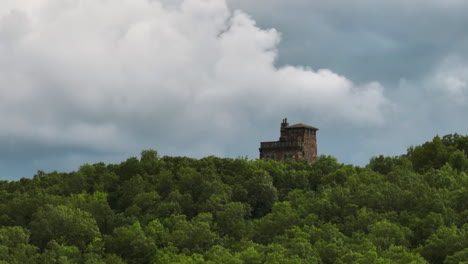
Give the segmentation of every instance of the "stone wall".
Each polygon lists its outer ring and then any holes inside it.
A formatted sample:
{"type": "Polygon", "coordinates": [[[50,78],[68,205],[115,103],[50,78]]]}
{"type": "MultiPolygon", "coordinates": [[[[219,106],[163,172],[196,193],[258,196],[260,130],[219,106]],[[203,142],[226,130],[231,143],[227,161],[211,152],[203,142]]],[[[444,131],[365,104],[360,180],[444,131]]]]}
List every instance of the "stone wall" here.
{"type": "Polygon", "coordinates": [[[290,158],[297,159],[305,159],[312,163],[317,159],[317,150],[316,131],[312,129],[304,127],[290,128],[282,126],[280,140],[275,142],[262,142],[260,150],[261,151],[260,156],[261,159],[272,159],[278,161],[283,161],[290,158]]]}

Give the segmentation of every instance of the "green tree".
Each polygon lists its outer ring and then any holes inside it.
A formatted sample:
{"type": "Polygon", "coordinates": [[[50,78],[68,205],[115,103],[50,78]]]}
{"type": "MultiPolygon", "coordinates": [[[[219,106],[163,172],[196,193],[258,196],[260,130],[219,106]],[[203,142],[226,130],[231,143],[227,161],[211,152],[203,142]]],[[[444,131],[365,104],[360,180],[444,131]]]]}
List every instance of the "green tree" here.
{"type": "Polygon", "coordinates": [[[231,252],[227,249],[219,245],[217,245],[212,247],[207,251],[206,252],[204,256],[208,263],[215,263],[236,264],[242,264],[243,262],[239,259],[238,258],[233,256],[231,252]]]}
{"type": "Polygon", "coordinates": [[[141,151],[141,156],[140,161],[143,162],[149,162],[156,161],[158,159],[158,155],[157,151],[152,149],[147,149],[149,150],[145,150],[141,151]]]}
{"type": "Polygon", "coordinates": [[[218,237],[216,233],[212,231],[213,217],[210,213],[203,213],[198,215],[190,221],[187,220],[185,215],[171,216],[167,221],[167,225],[171,233],[171,242],[181,250],[200,253],[210,248],[215,242],[218,237]]]}
{"type": "Polygon", "coordinates": [[[460,229],[455,226],[448,227],[444,226],[440,227],[436,232],[429,237],[421,249],[421,255],[432,263],[443,263],[445,258],[451,255],[468,247],[468,225],[465,225],[460,229]]]}
{"type": "Polygon", "coordinates": [[[445,259],[444,264],[468,264],[468,248],[466,248],[462,250],[457,252],[450,256],[447,256],[445,259]]]}
{"type": "Polygon", "coordinates": [[[100,192],[96,192],[91,195],[87,194],[83,194],[73,195],[70,198],[71,202],[75,207],[79,209],[90,213],[96,221],[97,224],[101,233],[104,234],[111,232],[114,226],[114,218],[115,214],[110,206],[107,201],[107,193],[100,192]]]}
{"type": "Polygon", "coordinates": [[[252,215],[255,217],[261,217],[270,212],[273,205],[278,199],[278,193],[276,188],[274,187],[272,178],[266,171],[257,170],[254,174],[252,178],[246,183],[249,197],[249,202],[253,209],[252,215]]]}
{"type": "Polygon", "coordinates": [[[95,220],[90,213],[80,210],[61,205],[57,206],[45,205],[47,206],[42,207],[34,214],[32,222],[30,223],[31,235],[31,242],[40,247],[40,248],[44,248],[50,240],[55,240],[59,243],[76,246],[81,249],[85,249],[88,243],[92,241],[95,237],[100,237],[99,229],[95,220]]]}
{"type": "Polygon", "coordinates": [[[257,219],[254,224],[255,233],[254,240],[259,243],[266,244],[272,242],[275,236],[282,235],[287,229],[291,228],[296,225],[300,225],[300,221],[299,217],[296,212],[292,209],[289,202],[277,202],[273,207],[272,212],[260,219],[257,219]]]}
{"type": "Polygon", "coordinates": [[[238,202],[234,202],[224,205],[216,214],[216,222],[220,233],[224,235],[228,235],[236,239],[240,239],[246,234],[247,230],[246,231],[247,226],[245,218],[249,215],[249,210],[248,206],[238,202]]]}
{"type": "Polygon", "coordinates": [[[134,224],[128,226],[124,226],[116,228],[111,235],[105,236],[105,244],[107,248],[107,252],[116,254],[124,259],[129,263],[149,263],[151,258],[156,252],[156,246],[154,242],[151,238],[147,237],[139,222],[135,222],[134,224]]]}
{"type": "Polygon", "coordinates": [[[468,160],[466,156],[464,151],[459,150],[455,150],[450,156],[449,161],[450,166],[460,172],[467,172],[468,170],[468,160]]]}
{"type": "Polygon", "coordinates": [[[437,135],[431,142],[427,142],[420,146],[413,147],[409,147],[407,156],[412,163],[415,170],[422,173],[427,171],[432,168],[433,169],[438,169],[442,167],[449,159],[451,154],[455,149],[455,147],[448,144],[437,135]]]}
{"type": "Polygon", "coordinates": [[[390,246],[387,250],[383,251],[381,255],[382,255],[383,258],[388,259],[392,261],[391,263],[400,264],[409,264],[407,263],[416,264],[424,264],[428,263],[424,258],[417,253],[409,251],[411,250],[404,246],[390,246]]]}
{"type": "Polygon", "coordinates": [[[34,246],[29,244],[29,239],[30,235],[29,231],[23,228],[18,226],[12,227],[0,227],[0,261],[5,261],[8,263],[20,264],[21,263],[35,263],[38,256],[37,252],[38,248],[34,246]]]}
{"type": "Polygon", "coordinates": [[[84,257],[79,248],[75,246],[65,245],[61,244],[54,240],[51,240],[47,245],[43,253],[40,257],[40,263],[62,263],[67,264],[84,263],[84,257]]]}
{"type": "Polygon", "coordinates": [[[369,233],[368,237],[378,249],[382,250],[386,250],[391,246],[404,246],[406,247],[410,245],[409,241],[412,235],[412,233],[410,229],[406,227],[403,227],[395,223],[390,222],[386,220],[384,220],[375,223],[369,226],[369,233]]]}

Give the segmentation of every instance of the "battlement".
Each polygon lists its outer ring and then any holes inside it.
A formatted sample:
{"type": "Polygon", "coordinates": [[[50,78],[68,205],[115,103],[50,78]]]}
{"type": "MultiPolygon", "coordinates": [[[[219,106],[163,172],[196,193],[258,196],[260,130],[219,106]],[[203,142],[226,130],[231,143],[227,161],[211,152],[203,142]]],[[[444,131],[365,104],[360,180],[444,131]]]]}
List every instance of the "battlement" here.
{"type": "Polygon", "coordinates": [[[277,148],[294,147],[301,147],[301,145],[299,142],[289,141],[273,141],[271,142],[261,142],[261,147],[262,149],[271,148],[277,148]]]}

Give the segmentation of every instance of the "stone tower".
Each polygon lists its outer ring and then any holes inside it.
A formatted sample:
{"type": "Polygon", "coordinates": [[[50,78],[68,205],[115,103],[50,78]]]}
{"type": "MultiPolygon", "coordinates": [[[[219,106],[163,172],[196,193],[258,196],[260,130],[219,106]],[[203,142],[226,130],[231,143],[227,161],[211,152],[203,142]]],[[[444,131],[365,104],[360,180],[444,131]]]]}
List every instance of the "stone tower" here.
{"type": "Polygon", "coordinates": [[[287,119],[283,119],[281,124],[279,141],[265,142],[261,142],[259,150],[260,152],[260,159],[270,159],[278,161],[283,161],[289,159],[304,159],[311,163],[313,163],[317,158],[317,145],[316,134],[317,128],[301,123],[289,126],[287,119]]]}

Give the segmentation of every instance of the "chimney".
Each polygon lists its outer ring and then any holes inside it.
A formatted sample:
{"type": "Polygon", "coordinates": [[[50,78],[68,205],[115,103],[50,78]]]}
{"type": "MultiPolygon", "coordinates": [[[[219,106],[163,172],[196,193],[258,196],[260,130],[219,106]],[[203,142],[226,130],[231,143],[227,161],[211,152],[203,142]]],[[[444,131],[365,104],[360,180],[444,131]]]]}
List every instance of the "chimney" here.
{"type": "Polygon", "coordinates": [[[280,131],[280,139],[278,140],[282,141],[286,141],[286,127],[290,126],[289,125],[288,121],[287,123],[287,118],[286,118],[282,120],[280,131]]]}

